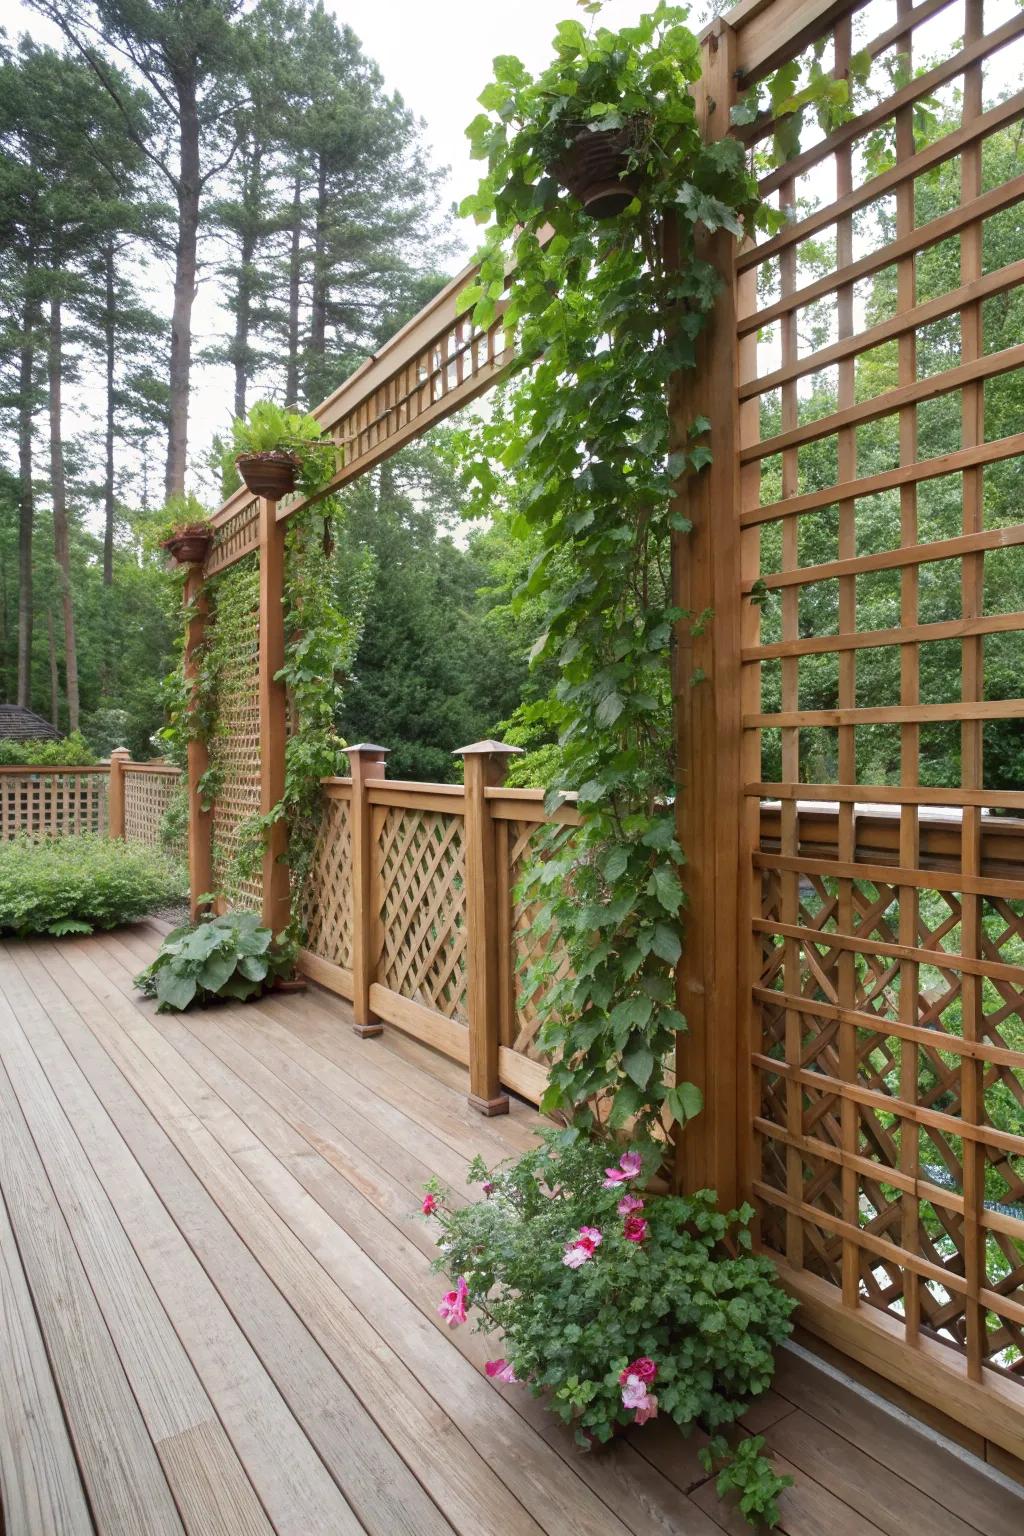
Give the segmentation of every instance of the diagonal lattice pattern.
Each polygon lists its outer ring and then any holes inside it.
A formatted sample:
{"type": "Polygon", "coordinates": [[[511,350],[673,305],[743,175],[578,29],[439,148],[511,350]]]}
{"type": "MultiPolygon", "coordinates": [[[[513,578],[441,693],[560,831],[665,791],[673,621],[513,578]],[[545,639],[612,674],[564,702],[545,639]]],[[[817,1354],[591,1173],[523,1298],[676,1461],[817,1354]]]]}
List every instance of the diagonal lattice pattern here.
{"type": "Polygon", "coordinates": [[[385,987],[450,1018],[466,1020],[466,924],[462,818],[456,815],[391,807],[386,810],[376,844],[377,884],[379,894],[380,948],[376,975],[385,987]]]}

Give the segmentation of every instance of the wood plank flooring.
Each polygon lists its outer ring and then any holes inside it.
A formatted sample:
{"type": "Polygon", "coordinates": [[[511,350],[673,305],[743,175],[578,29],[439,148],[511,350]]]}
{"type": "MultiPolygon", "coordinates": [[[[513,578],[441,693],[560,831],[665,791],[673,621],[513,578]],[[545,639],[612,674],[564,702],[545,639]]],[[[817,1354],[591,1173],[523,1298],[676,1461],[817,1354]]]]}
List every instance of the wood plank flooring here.
{"type": "MultiPolygon", "coordinates": [[[[318,991],[180,1017],[159,1017],[131,984],[161,936],[149,923],[110,936],[0,943],[0,1488],[6,1536],[182,1536],[471,1536],[707,1536],[749,1529],[702,1473],[696,1443],[662,1422],[631,1433],[604,1454],[584,1456],[527,1392],[496,1388],[482,1373],[493,1343],[440,1325],[430,1235],[416,1213],[422,1183],[435,1171],[465,1200],[467,1161],[479,1151],[493,1161],[531,1145],[538,1116],[518,1103],[506,1119],[486,1121],[467,1108],[462,1070],[393,1031],[359,1041],[343,1003],[318,991]]],[[[1017,1536],[1024,1527],[1024,1493],[795,1347],[782,1352],[776,1388],[747,1417],[796,1482],[783,1498],[783,1531],[793,1536],[1017,1536]]]]}

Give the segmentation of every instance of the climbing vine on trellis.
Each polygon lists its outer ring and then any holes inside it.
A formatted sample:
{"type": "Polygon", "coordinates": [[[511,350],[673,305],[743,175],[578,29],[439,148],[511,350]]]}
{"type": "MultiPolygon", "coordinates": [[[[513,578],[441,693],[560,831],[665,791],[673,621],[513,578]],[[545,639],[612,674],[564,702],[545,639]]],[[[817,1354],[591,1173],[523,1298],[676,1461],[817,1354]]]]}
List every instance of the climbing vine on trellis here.
{"type": "Polygon", "coordinates": [[[630,1124],[655,1142],[701,1109],[700,1091],[669,1076],[676,1035],[686,1024],[676,1007],[675,970],[681,951],[684,855],[675,833],[671,677],[674,625],[708,623],[673,606],[670,567],[671,534],[689,529],[677,499],[680,482],[709,463],[708,422],[699,417],[671,444],[666,396],[673,376],[696,365],[695,345],[719,288],[718,274],[698,252],[703,232],[778,227],[779,216],[761,204],[741,146],[731,139],[703,142],[690,87],[700,73],[700,47],[681,9],[663,4],[636,25],[616,32],[571,21],[559,24],[554,63],[535,80],[516,58],[499,58],[470,133],[475,155],[488,161],[488,174],[461,210],[490,225],[477,280],[462,296],[481,328],[492,323],[501,300],[516,343],[518,380],[493,418],[475,429],[471,458],[480,514],[499,493],[505,471],[516,480],[516,530],[540,545],[525,592],[544,601],[547,623],[535,656],[556,659],[561,673],[553,703],[560,734],[560,772],[547,797],[553,809],[567,789],[577,791],[581,827],[549,829],[527,881],[539,911],[534,931],[567,949],[572,970],[560,979],[552,956],[531,978],[544,997],[541,1048],[557,1055],[543,1107],[571,1112],[578,1126],[615,1131],[630,1124]],[[620,214],[596,223],[560,184],[555,171],[580,132],[624,134],[636,194],[620,214]]]}

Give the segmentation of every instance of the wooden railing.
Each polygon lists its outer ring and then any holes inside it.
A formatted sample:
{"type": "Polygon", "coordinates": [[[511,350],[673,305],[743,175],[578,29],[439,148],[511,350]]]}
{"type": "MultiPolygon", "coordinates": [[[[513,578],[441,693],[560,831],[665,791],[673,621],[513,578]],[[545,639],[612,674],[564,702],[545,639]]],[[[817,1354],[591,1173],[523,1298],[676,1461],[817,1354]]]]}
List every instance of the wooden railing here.
{"type": "MultiPolygon", "coordinates": [[[[161,823],[183,774],[173,764],[133,762],[126,750],[117,749],[108,762],[95,765],[32,765],[0,766],[0,841],[24,834],[34,838],[65,836],[89,832],[161,846],[161,823]]],[[[185,858],[185,838],[169,851],[185,858]]]]}

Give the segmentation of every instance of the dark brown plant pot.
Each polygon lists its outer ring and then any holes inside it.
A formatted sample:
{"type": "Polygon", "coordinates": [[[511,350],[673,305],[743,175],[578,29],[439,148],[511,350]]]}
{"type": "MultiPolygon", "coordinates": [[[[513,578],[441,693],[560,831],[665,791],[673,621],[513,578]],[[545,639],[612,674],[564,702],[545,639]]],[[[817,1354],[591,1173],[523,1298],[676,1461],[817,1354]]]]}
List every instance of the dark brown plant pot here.
{"type": "Polygon", "coordinates": [[[274,979],[271,990],[278,993],[299,993],[307,990],[307,983],[304,977],[296,975],[288,978],[279,976],[274,979]]]}
{"type": "Polygon", "coordinates": [[[283,451],[269,451],[252,454],[239,454],[234,461],[246,486],[253,494],[276,500],[294,490],[300,462],[294,454],[283,451]]]}
{"type": "Polygon", "coordinates": [[[637,123],[630,122],[615,130],[593,131],[583,127],[560,160],[551,167],[552,173],[581,204],[586,212],[596,219],[608,219],[622,213],[640,189],[641,177],[638,169],[629,170],[630,153],[637,141],[637,123]]]}
{"type": "Polygon", "coordinates": [[[195,565],[204,563],[208,554],[212,538],[212,530],[188,530],[173,535],[163,542],[163,546],[179,565],[195,565]]]}

